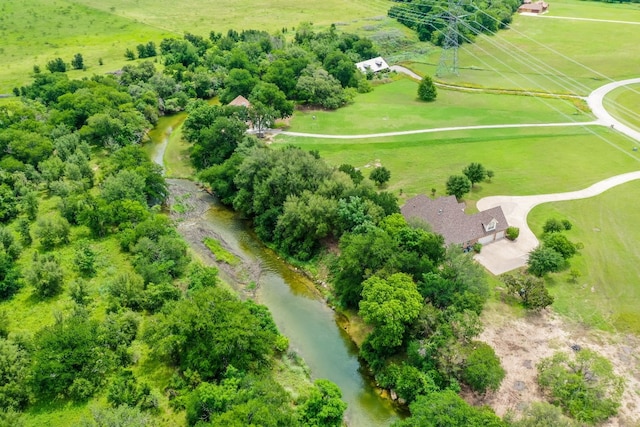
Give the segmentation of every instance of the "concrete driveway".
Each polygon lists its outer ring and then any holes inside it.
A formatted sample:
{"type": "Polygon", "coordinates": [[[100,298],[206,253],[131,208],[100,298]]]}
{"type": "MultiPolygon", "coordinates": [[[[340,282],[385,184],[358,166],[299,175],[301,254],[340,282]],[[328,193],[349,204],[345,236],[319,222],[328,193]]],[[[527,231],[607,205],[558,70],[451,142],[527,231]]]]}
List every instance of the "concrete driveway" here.
{"type": "MultiPolygon", "coordinates": [[[[494,196],[483,198],[477,202],[477,208],[481,211],[497,206],[501,206],[509,225],[520,228],[520,236],[514,243],[505,239],[483,247],[481,253],[474,258],[491,272],[497,275],[526,265],[529,252],[540,243],[528,226],[527,221],[528,214],[532,208],[542,203],[580,199],[596,196],[609,189],[627,182],[640,179],[640,171],[637,171],[608,178],[582,190],[571,192],[529,196],[494,196]]],[[[640,133],[620,122],[608,113],[603,105],[603,101],[606,94],[615,89],[626,85],[640,83],[640,77],[607,84],[595,90],[588,96],[587,101],[599,124],[609,126],[632,139],[640,142],[640,133]]]]}
{"type": "Polygon", "coordinates": [[[477,202],[477,207],[480,212],[497,206],[501,206],[509,225],[520,228],[520,236],[514,243],[505,239],[483,247],[481,253],[476,255],[475,259],[491,272],[497,275],[526,265],[528,253],[540,243],[528,226],[527,221],[528,213],[536,206],[543,203],[581,199],[592,197],[598,195],[611,188],[624,183],[640,179],[640,171],[636,171],[611,177],[582,190],[570,192],[527,196],[494,196],[483,198],[477,202]]]}

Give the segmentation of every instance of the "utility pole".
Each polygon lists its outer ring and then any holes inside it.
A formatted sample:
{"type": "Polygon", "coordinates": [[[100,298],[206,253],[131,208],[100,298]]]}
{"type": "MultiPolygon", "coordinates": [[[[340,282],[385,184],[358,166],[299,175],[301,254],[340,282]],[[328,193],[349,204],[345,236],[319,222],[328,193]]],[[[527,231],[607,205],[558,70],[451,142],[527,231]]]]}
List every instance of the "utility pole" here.
{"type": "Polygon", "coordinates": [[[448,9],[445,13],[447,24],[442,50],[438,66],[436,72],[436,76],[441,77],[450,74],[458,75],[458,58],[459,36],[459,22],[465,15],[462,14],[462,0],[448,0],[448,9]]]}

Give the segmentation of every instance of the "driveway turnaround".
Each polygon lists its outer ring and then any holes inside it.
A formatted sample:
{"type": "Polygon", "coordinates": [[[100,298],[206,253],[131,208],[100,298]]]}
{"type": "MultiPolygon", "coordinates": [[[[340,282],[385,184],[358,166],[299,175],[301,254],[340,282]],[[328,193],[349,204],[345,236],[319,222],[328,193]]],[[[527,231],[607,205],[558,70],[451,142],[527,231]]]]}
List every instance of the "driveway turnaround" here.
{"type": "Polygon", "coordinates": [[[518,239],[514,242],[504,239],[483,247],[481,253],[476,255],[475,259],[491,272],[497,275],[526,265],[529,252],[539,244],[538,240],[528,226],[527,221],[528,213],[536,206],[543,203],[581,199],[592,197],[600,194],[609,189],[624,183],[640,179],[640,170],[612,177],[599,182],[583,190],[561,193],[526,196],[492,196],[481,199],[477,203],[478,210],[483,211],[497,206],[501,206],[509,225],[521,228],[518,239]]]}

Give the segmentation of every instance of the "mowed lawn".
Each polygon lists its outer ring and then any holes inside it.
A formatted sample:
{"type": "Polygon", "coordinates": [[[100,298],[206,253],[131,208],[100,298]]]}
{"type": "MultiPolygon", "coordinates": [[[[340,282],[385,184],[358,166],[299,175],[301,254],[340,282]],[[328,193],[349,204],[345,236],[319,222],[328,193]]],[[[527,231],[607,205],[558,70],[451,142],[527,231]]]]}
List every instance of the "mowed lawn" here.
{"type": "Polygon", "coordinates": [[[376,86],[372,92],[358,95],[354,103],[334,111],[301,110],[294,113],[289,130],[298,132],[332,134],[365,134],[441,127],[525,123],[580,122],[594,120],[593,116],[583,111],[584,107],[582,101],[574,101],[514,95],[502,95],[439,89],[436,102],[424,102],[417,99],[418,83],[408,78],[401,78],[393,82],[376,86]]]}
{"type": "Polygon", "coordinates": [[[543,223],[550,217],[565,218],[572,222],[573,228],[566,235],[573,241],[585,244],[580,254],[571,260],[571,267],[582,273],[575,283],[570,281],[567,272],[551,275],[548,281],[550,289],[556,300],[553,306],[559,312],[584,323],[604,329],[613,329],[640,334],[640,226],[640,211],[637,207],[640,196],[640,181],[634,181],[609,190],[601,195],[590,199],[545,204],[537,207],[530,213],[528,221],[535,233],[540,235],[543,223]]]}
{"type": "Polygon", "coordinates": [[[640,84],[636,84],[623,87],[616,89],[608,94],[604,100],[604,105],[608,112],[622,122],[631,127],[640,130],[640,84]]]}
{"type": "Polygon", "coordinates": [[[348,163],[363,169],[365,176],[373,165],[380,163],[391,171],[391,179],[387,188],[402,197],[410,197],[420,193],[429,193],[434,187],[439,195],[444,195],[446,179],[453,174],[459,174],[469,162],[479,162],[495,172],[492,183],[479,183],[466,198],[472,201],[490,195],[526,195],[577,190],[614,175],[640,169],[640,157],[631,150],[632,146],[626,138],[603,127],[587,127],[469,130],[383,138],[348,140],[337,140],[279,136],[275,145],[293,144],[309,150],[318,150],[323,158],[333,165],[348,163]]]}
{"type": "MultiPolygon", "coordinates": [[[[640,25],[533,17],[515,15],[510,30],[500,31],[491,37],[481,36],[474,45],[463,44],[459,52],[460,76],[449,75],[442,78],[448,82],[486,87],[537,90],[559,93],[572,93],[583,95],[613,79],[620,80],[637,76],[640,65],[640,25]]],[[[548,16],[576,17],[640,22],[640,4],[614,4],[574,0],[561,0],[551,3],[548,16]]],[[[421,74],[434,75],[439,57],[439,50],[421,60],[407,64],[421,74]]]]}

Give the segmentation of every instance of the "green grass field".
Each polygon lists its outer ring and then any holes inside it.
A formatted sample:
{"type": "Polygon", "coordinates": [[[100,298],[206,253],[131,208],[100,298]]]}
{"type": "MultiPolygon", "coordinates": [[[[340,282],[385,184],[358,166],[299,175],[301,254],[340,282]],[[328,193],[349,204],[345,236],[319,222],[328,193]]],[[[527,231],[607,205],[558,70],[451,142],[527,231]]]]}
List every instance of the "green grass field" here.
{"type": "Polygon", "coordinates": [[[212,30],[225,32],[229,29],[259,29],[277,32],[283,28],[291,29],[301,22],[311,22],[321,26],[366,17],[387,15],[388,2],[379,0],[370,2],[362,0],[349,1],[343,0],[309,0],[302,2],[287,0],[258,0],[250,1],[218,0],[183,0],[178,3],[170,0],[138,0],[134,2],[127,0],[72,0],[73,2],[104,11],[155,27],[182,33],[186,31],[197,34],[207,34],[212,30]]]}
{"type": "Polygon", "coordinates": [[[27,83],[34,65],[39,65],[43,72],[47,72],[45,67],[47,62],[59,56],[68,64],[76,53],[82,53],[87,71],[69,71],[69,77],[78,78],[120,69],[126,62],[124,55],[126,48],[134,49],[137,44],[153,40],[158,42],[164,37],[171,36],[169,32],[133,21],[104,11],[98,10],[67,0],[4,0],[0,7],[0,61],[3,65],[0,69],[0,93],[10,93],[12,88],[27,83]],[[98,65],[101,57],[104,65],[98,65]]]}
{"type": "Polygon", "coordinates": [[[473,192],[467,196],[468,201],[491,195],[503,194],[512,195],[525,195],[576,190],[613,175],[640,169],[640,156],[634,157],[629,140],[605,128],[592,126],[587,129],[581,127],[561,128],[500,129],[448,132],[383,138],[348,140],[320,139],[282,136],[277,139],[277,145],[292,144],[311,150],[318,150],[323,157],[336,166],[347,162],[365,170],[378,162],[390,169],[392,176],[388,186],[389,190],[407,197],[420,193],[428,193],[435,187],[438,194],[444,195],[447,176],[458,173],[470,162],[479,162],[495,172],[494,182],[477,184],[473,192]]]}
{"type": "Polygon", "coordinates": [[[529,223],[536,234],[540,235],[543,222],[552,217],[569,219],[574,226],[566,235],[573,241],[585,244],[580,254],[571,260],[571,268],[576,268],[581,274],[575,283],[570,282],[567,272],[551,275],[548,283],[556,301],[553,306],[559,312],[588,325],[608,330],[640,333],[640,286],[638,280],[640,276],[640,227],[640,212],[637,208],[637,201],[640,197],[640,182],[634,181],[612,189],[597,197],[581,200],[544,204],[533,209],[528,218],[529,223]]]}
{"type": "Polygon", "coordinates": [[[640,130],[640,84],[637,84],[619,88],[609,93],[604,100],[604,105],[610,113],[619,120],[631,127],[640,130]]]}
{"type": "MultiPolygon", "coordinates": [[[[637,77],[637,71],[640,67],[640,55],[629,55],[638,50],[637,41],[640,37],[640,25],[619,24],[606,22],[580,21],[540,18],[516,15],[509,31],[501,31],[492,37],[481,36],[474,45],[464,44],[459,51],[460,75],[456,76],[450,75],[442,78],[448,82],[484,87],[541,90],[557,93],[574,93],[583,95],[608,82],[608,78],[615,80],[637,77]]],[[[550,16],[568,16],[597,19],[613,19],[640,22],[640,4],[614,4],[573,0],[563,0],[550,5],[550,16]]],[[[407,65],[421,74],[434,75],[439,58],[439,50],[407,65]]]]}
{"type": "Polygon", "coordinates": [[[363,134],[442,127],[498,124],[588,121],[593,120],[593,115],[584,112],[582,102],[526,96],[487,94],[439,89],[436,102],[423,102],[417,99],[418,83],[408,78],[401,78],[393,82],[377,86],[372,92],[358,95],[352,104],[334,111],[299,110],[295,112],[289,130],[310,133],[343,134],[363,134]]]}
{"type": "Polygon", "coordinates": [[[189,32],[206,36],[213,30],[223,32],[229,29],[260,29],[276,32],[285,28],[290,31],[301,22],[311,21],[319,27],[339,22],[349,23],[355,20],[386,15],[387,2],[380,0],[376,2],[335,0],[312,0],[302,4],[294,0],[246,1],[241,3],[230,0],[188,0],[178,3],[168,0],[138,0],[134,2],[126,0],[4,0],[0,5],[0,62],[4,65],[0,70],[0,93],[11,93],[13,88],[28,83],[34,65],[39,65],[44,72],[47,61],[61,56],[68,64],[76,53],[82,53],[87,70],[69,72],[70,77],[75,78],[117,70],[127,63],[124,57],[125,50],[150,41],[158,43],[165,37],[174,37],[189,32]],[[104,65],[98,65],[101,58],[104,65]]]}

